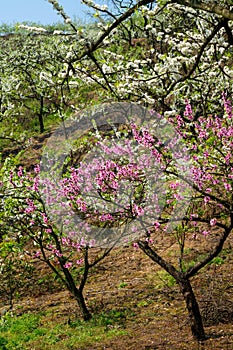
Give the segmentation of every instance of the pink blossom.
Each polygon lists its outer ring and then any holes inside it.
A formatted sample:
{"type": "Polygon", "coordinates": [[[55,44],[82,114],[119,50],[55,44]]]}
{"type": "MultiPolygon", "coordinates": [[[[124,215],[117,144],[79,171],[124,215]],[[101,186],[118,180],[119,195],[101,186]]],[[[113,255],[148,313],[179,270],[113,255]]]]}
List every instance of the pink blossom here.
{"type": "Polygon", "coordinates": [[[68,262],[63,265],[65,269],[66,268],[68,269],[72,266],[72,262],[68,262]]]}
{"type": "Polygon", "coordinates": [[[204,199],[205,206],[210,200],[210,197],[209,196],[205,196],[204,199]]]}
{"type": "Polygon", "coordinates": [[[100,218],[100,221],[108,221],[113,220],[113,216],[111,214],[107,213],[108,214],[102,214],[100,218]]]}
{"type": "Polygon", "coordinates": [[[84,237],[82,237],[80,242],[80,246],[86,247],[87,245],[87,243],[84,237]]]}
{"type": "Polygon", "coordinates": [[[80,260],[76,260],[76,264],[79,265],[83,263],[83,259],[78,259],[80,260]]]}
{"type": "Polygon", "coordinates": [[[150,110],[149,111],[150,115],[153,116],[155,115],[155,111],[156,110],[152,109],[150,110]]]}
{"type": "Polygon", "coordinates": [[[41,254],[40,250],[39,252],[38,250],[33,256],[33,258],[38,258],[41,254]]]}
{"type": "Polygon", "coordinates": [[[182,129],[182,126],[183,128],[185,124],[182,117],[179,115],[177,115],[176,118],[177,124],[179,129],[182,129]]]}
{"type": "Polygon", "coordinates": [[[169,187],[172,189],[175,189],[179,187],[179,183],[175,182],[171,182],[173,183],[170,183],[169,187]]]}
{"type": "Polygon", "coordinates": [[[154,226],[156,230],[160,227],[160,224],[157,220],[154,224],[154,226]]]}
{"type": "Polygon", "coordinates": [[[224,104],[224,107],[227,115],[230,120],[232,117],[232,108],[231,101],[229,100],[227,100],[226,93],[223,92],[222,95],[223,100],[224,104]]]}
{"type": "Polygon", "coordinates": [[[208,193],[212,192],[212,189],[210,188],[206,188],[205,192],[208,193]]]}
{"type": "Polygon", "coordinates": [[[20,178],[23,174],[23,170],[22,166],[20,166],[18,171],[17,174],[20,178]]]}
{"type": "Polygon", "coordinates": [[[217,221],[217,220],[218,219],[214,218],[210,220],[210,225],[212,226],[216,225],[217,221]]]}
{"type": "Polygon", "coordinates": [[[228,166],[230,161],[230,160],[232,156],[232,155],[233,154],[229,153],[225,156],[225,161],[228,166]]]}
{"type": "Polygon", "coordinates": [[[133,213],[134,215],[137,214],[135,215],[140,216],[144,215],[144,209],[143,208],[138,206],[135,204],[133,206],[133,213]]]}
{"type": "Polygon", "coordinates": [[[227,191],[231,191],[232,190],[232,186],[230,184],[226,183],[224,183],[224,186],[227,191]]]}
{"type": "Polygon", "coordinates": [[[52,231],[52,229],[50,228],[48,228],[46,229],[45,230],[46,233],[51,233],[52,231]]]}
{"type": "Polygon", "coordinates": [[[61,240],[63,245],[68,245],[69,246],[71,241],[70,240],[70,239],[66,237],[62,237],[62,239],[61,240]]]}
{"type": "Polygon", "coordinates": [[[187,118],[188,117],[189,120],[193,120],[193,113],[192,108],[188,100],[186,98],[185,103],[186,105],[184,114],[187,118]]]}
{"type": "Polygon", "coordinates": [[[210,232],[206,230],[205,230],[201,232],[203,233],[202,234],[205,236],[209,235],[210,232]]]}
{"type": "Polygon", "coordinates": [[[43,222],[46,224],[48,224],[48,219],[45,213],[41,213],[41,215],[43,218],[43,222]]]}
{"type": "Polygon", "coordinates": [[[55,249],[51,252],[54,254],[58,257],[62,257],[63,255],[59,250],[55,249]]]}
{"type": "Polygon", "coordinates": [[[38,163],[34,168],[34,172],[37,174],[41,173],[40,172],[40,166],[38,163]]]}
{"type": "Polygon", "coordinates": [[[33,184],[32,189],[36,192],[40,191],[39,190],[39,178],[37,177],[35,177],[33,181],[33,184]]]}
{"type": "Polygon", "coordinates": [[[26,207],[24,211],[24,212],[29,214],[30,213],[34,212],[36,209],[36,207],[33,201],[32,200],[27,198],[26,201],[26,202],[28,205],[27,209],[26,207]]]}
{"type": "Polygon", "coordinates": [[[148,237],[147,236],[146,240],[149,244],[153,244],[153,239],[148,237]]]}
{"type": "Polygon", "coordinates": [[[173,195],[173,199],[174,197],[176,200],[180,200],[184,197],[182,196],[178,193],[174,193],[173,195]]]}

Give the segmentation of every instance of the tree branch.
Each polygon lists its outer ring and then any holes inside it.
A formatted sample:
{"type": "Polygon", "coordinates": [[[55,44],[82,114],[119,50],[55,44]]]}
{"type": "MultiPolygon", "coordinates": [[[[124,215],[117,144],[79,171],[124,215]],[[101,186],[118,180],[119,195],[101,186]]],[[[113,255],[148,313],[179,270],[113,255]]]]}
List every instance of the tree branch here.
{"type": "Polygon", "coordinates": [[[205,266],[215,258],[221,251],[226,240],[230,234],[233,228],[232,223],[225,231],[224,233],[215,247],[210,252],[202,261],[198,262],[192,267],[191,267],[186,271],[185,276],[188,278],[192,277],[197,274],[197,272],[205,266]]]}
{"type": "Polygon", "coordinates": [[[231,11],[223,7],[218,5],[217,1],[210,1],[209,3],[205,3],[199,0],[171,0],[171,4],[172,3],[178,4],[193,8],[194,9],[203,10],[203,11],[218,15],[224,18],[229,20],[233,20],[233,11],[231,11]]]}
{"type": "Polygon", "coordinates": [[[137,4],[130,8],[112,23],[98,39],[94,42],[87,45],[87,49],[78,57],[73,59],[71,63],[81,59],[87,55],[89,56],[90,54],[91,53],[98,49],[98,48],[102,43],[105,38],[116,28],[123,22],[127,19],[139,8],[152,2],[151,0],[142,0],[137,3],[137,4]]]}
{"type": "Polygon", "coordinates": [[[225,24],[226,20],[225,19],[221,21],[220,21],[207,38],[201,47],[199,51],[196,59],[195,62],[191,68],[186,75],[182,76],[181,78],[174,82],[172,84],[169,88],[168,91],[168,93],[172,92],[174,88],[177,84],[186,80],[190,78],[193,73],[194,73],[200,62],[202,56],[206,48],[211,41],[214,37],[225,24]]]}

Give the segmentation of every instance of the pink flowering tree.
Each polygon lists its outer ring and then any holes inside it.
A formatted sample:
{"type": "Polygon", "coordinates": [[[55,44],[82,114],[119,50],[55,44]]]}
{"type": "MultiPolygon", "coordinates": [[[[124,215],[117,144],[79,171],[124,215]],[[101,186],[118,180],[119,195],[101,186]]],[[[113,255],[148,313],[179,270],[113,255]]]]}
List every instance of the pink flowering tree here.
{"type": "Polygon", "coordinates": [[[232,139],[233,132],[231,103],[223,93],[224,111],[221,116],[214,115],[203,118],[195,116],[187,100],[184,115],[179,115],[169,122],[153,111],[147,112],[136,104],[113,104],[106,109],[98,110],[93,114],[85,114],[67,125],[64,133],[59,129],[47,144],[42,161],[42,170],[37,166],[35,170],[37,176],[27,175],[21,167],[17,171],[6,172],[2,185],[4,214],[12,228],[17,217],[16,232],[26,234],[35,246],[34,257],[41,259],[57,274],[78,301],[85,319],[90,317],[83,296],[83,290],[90,268],[104,258],[114,246],[132,243],[168,272],[178,284],[186,304],[193,336],[198,340],[205,339],[205,333],[197,300],[191,285],[190,279],[218,255],[231,232],[233,226],[231,189],[233,176],[232,139]],[[163,255],[163,250],[166,245],[172,246],[177,256],[176,263],[163,255]],[[89,251],[93,249],[104,249],[91,263],[89,259],[89,251]],[[84,267],[79,280],[79,288],[73,274],[82,263],[84,267]],[[186,247],[192,247],[191,259],[185,251],[186,247]],[[164,240],[163,249],[158,244],[164,240]]]}
{"type": "MultiPolygon", "coordinates": [[[[56,173],[60,168],[54,169],[56,162],[52,162],[55,180],[49,182],[50,191],[45,199],[52,209],[54,218],[59,224],[62,216],[66,221],[69,233],[75,225],[76,232],[85,232],[85,240],[92,241],[94,245],[107,246],[132,242],[173,277],[179,286],[187,307],[192,334],[197,340],[202,340],[206,337],[197,299],[192,288],[191,279],[196,274],[219,254],[233,227],[231,187],[233,175],[232,148],[232,140],[233,132],[231,103],[223,92],[223,101],[224,107],[222,115],[210,115],[204,118],[196,116],[187,100],[184,115],[178,115],[168,123],[164,118],[152,111],[138,122],[137,118],[119,119],[113,117],[107,128],[99,119],[98,114],[95,115],[95,124],[92,128],[82,121],[89,132],[88,137],[84,130],[80,131],[86,141],[82,154],[78,151],[74,152],[68,162],[71,166],[66,165],[62,172],[56,173]],[[176,263],[162,253],[165,245],[172,246],[177,256],[176,263]],[[165,241],[162,250],[159,245],[160,240],[165,241]],[[185,252],[190,248],[191,256],[185,252]],[[59,200],[65,198],[61,206],[59,200]],[[66,177],[60,174],[66,172],[66,177]]],[[[113,115],[117,114],[117,110],[111,110],[113,115]]],[[[109,114],[104,116],[108,120],[109,114]]],[[[54,139],[58,139],[59,132],[54,139]]]]}
{"type": "Polygon", "coordinates": [[[193,118],[194,114],[190,105],[187,100],[184,114],[170,120],[185,143],[192,160],[191,172],[193,176],[192,181],[181,173],[166,168],[165,173],[175,178],[171,185],[173,190],[168,201],[174,204],[175,189],[181,181],[191,186],[193,191],[189,207],[184,217],[179,217],[179,214],[171,219],[180,223],[175,228],[172,233],[180,252],[177,265],[166,259],[157,249],[156,238],[158,234],[167,235],[167,225],[170,219],[165,210],[161,215],[158,226],[151,231],[149,240],[139,240],[138,245],[146,255],[168,272],[177,282],[186,302],[192,333],[197,340],[206,339],[198,303],[191,285],[190,279],[215,258],[221,251],[224,244],[232,231],[233,225],[232,203],[233,157],[232,153],[233,139],[232,105],[223,92],[224,112],[222,116],[212,115],[205,117],[193,118]],[[192,261],[185,251],[185,247],[192,247],[192,261]]]}
{"type": "MultiPolygon", "coordinates": [[[[91,115],[84,115],[79,125],[68,124],[64,133],[59,129],[48,142],[40,166],[36,165],[33,175],[7,159],[1,170],[1,222],[3,222],[2,239],[25,240],[25,248],[32,257],[46,263],[75,297],[79,305],[84,319],[91,317],[83,296],[83,291],[90,269],[104,258],[114,246],[131,242],[148,232],[152,225],[156,225],[166,202],[167,191],[169,187],[164,172],[171,159],[169,148],[174,147],[176,158],[180,158],[176,135],[165,146],[158,137],[162,129],[165,135],[169,129],[168,124],[164,124],[162,118],[158,115],[153,135],[147,131],[153,127],[154,116],[147,113],[139,105],[123,104],[110,105],[110,109],[91,115]],[[74,149],[67,138],[68,134],[73,142],[74,149]],[[74,134],[72,139],[72,129],[75,125],[74,134]],[[137,119],[141,112],[140,118],[141,126],[137,119]],[[164,155],[159,151],[163,147],[164,155]],[[94,253],[89,256],[90,250],[94,253]]],[[[187,188],[180,186],[176,192],[179,197],[187,188]]],[[[185,169],[181,164],[180,169],[185,169]]]]}
{"type": "Polygon", "coordinates": [[[49,217],[38,187],[46,185],[40,180],[40,165],[35,166],[34,173],[29,173],[20,166],[15,166],[11,160],[7,159],[1,170],[1,222],[2,245],[10,239],[13,242],[21,242],[21,247],[24,255],[29,255],[33,259],[38,259],[48,265],[57,277],[76,299],[80,309],[83,319],[87,320],[91,318],[91,314],[86,304],[83,293],[90,269],[102,260],[110,251],[111,247],[105,249],[101,251],[96,249],[94,253],[90,256],[89,252],[92,245],[91,241],[87,242],[84,238],[77,237],[73,237],[71,232],[69,236],[64,234],[62,228],[58,229],[49,217]]]}

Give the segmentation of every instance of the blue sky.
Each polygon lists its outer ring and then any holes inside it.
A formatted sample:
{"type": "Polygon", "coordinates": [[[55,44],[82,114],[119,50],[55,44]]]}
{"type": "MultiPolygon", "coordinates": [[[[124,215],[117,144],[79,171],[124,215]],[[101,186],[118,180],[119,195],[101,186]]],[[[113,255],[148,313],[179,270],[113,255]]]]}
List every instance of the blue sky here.
{"type": "MultiPolygon", "coordinates": [[[[53,9],[52,5],[48,1],[44,0],[0,0],[0,24],[4,23],[11,24],[18,22],[29,21],[38,23],[43,24],[50,24],[63,20],[53,9]]],[[[63,7],[66,13],[72,18],[75,16],[81,19],[85,19],[86,17],[85,13],[89,8],[81,3],[80,0],[59,0],[59,2],[63,7]]]]}

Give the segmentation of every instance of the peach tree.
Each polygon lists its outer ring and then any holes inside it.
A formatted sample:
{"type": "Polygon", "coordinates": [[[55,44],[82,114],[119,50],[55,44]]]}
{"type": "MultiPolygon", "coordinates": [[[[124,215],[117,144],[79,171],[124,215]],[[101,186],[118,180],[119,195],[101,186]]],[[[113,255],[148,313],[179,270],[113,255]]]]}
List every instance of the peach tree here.
{"type": "Polygon", "coordinates": [[[9,231],[5,237],[27,237],[32,243],[33,256],[42,260],[53,270],[78,301],[84,318],[88,319],[90,315],[83,297],[83,291],[90,269],[106,256],[114,246],[132,243],[168,272],[177,282],[186,303],[193,336],[198,340],[206,339],[198,304],[190,280],[196,274],[219,254],[233,227],[231,190],[232,186],[232,108],[230,102],[223,93],[224,114],[220,116],[211,114],[206,118],[200,117],[195,121],[193,110],[187,100],[184,114],[168,121],[153,110],[147,111],[138,105],[123,103],[111,104],[74,118],[66,126],[66,132],[62,129],[58,129],[46,146],[40,167],[36,166],[35,170],[36,176],[28,175],[20,166],[17,170],[5,165],[3,169],[4,177],[1,184],[2,196],[2,222],[9,231]],[[175,249],[178,259],[177,265],[164,255],[157,244],[161,240],[175,249]],[[193,246],[191,266],[189,256],[185,253],[185,249],[193,246]],[[94,251],[94,257],[90,262],[88,253],[94,251]],[[79,269],[79,277],[74,273],[79,269]]]}

